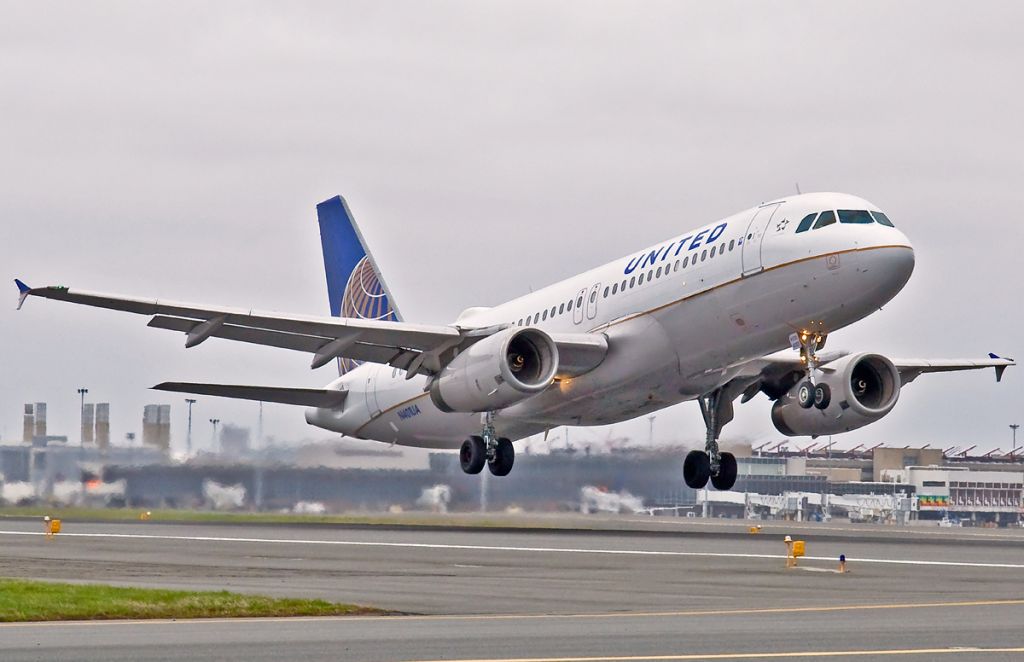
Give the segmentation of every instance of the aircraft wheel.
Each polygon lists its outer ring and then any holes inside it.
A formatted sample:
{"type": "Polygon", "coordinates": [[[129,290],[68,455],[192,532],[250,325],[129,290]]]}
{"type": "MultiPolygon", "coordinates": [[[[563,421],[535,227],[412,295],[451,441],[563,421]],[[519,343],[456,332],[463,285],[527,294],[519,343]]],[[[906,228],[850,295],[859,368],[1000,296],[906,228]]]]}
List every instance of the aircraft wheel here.
{"type": "Polygon", "coordinates": [[[478,474],[482,470],[486,460],[486,447],[483,438],[479,436],[471,436],[464,441],[460,449],[459,459],[462,470],[468,474],[478,474]]]}
{"type": "Polygon", "coordinates": [[[496,476],[505,476],[509,474],[513,466],[515,455],[514,448],[510,440],[506,438],[498,438],[493,459],[488,464],[489,469],[492,474],[496,476]]]}
{"type": "Polygon", "coordinates": [[[815,388],[810,381],[805,381],[800,384],[797,393],[797,401],[800,407],[806,409],[810,408],[814,406],[815,398],[815,388]]]}
{"type": "Polygon", "coordinates": [[[703,451],[693,450],[688,453],[684,461],[684,480],[687,486],[693,489],[702,489],[707,483],[711,475],[710,459],[707,453],[703,451]]]}
{"type": "Polygon", "coordinates": [[[713,486],[718,490],[724,491],[729,490],[733,487],[736,481],[738,470],[736,458],[732,453],[724,452],[720,454],[718,474],[710,478],[713,486]]]}
{"type": "Polygon", "coordinates": [[[818,384],[814,390],[814,406],[820,410],[824,410],[828,408],[831,400],[831,392],[830,387],[826,384],[818,384]]]}

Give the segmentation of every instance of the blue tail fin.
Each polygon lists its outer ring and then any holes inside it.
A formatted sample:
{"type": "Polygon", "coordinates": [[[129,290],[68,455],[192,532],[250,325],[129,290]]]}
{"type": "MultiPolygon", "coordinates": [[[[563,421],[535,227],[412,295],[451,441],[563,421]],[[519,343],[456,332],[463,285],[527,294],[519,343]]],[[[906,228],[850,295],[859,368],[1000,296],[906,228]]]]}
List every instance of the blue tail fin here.
{"type": "MultiPolygon", "coordinates": [[[[344,199],[339,195],[317,204],[317,212],[323,251],[331,315],[336,316],[389,321],[402,321],[401,317],[392,297],[344,199]]],[[[339,374],[345,374],[360,363],[349,359],[339,358],[339,374]]]]}

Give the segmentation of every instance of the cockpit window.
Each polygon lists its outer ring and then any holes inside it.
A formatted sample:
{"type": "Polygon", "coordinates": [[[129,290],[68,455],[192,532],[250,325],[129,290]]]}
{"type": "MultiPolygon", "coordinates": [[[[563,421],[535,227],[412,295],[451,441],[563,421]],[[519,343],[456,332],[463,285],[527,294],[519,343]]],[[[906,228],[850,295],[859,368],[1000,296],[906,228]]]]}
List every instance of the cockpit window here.
{"type": "Polygon", "coordinates": [[[870,212],[878,223],[890,227],[895,227],[888,217],[883,213],[879,211],[870,212]]]}
{"type": "Polygon", "coordinates": [[[812,225],[818,213],[811,213],[804,217],[800,222],[796,230],[796,233],[806,232],[812,225]]]}
{"type": "Polygon", "coordinates": [[[835,213],[829,209],[828,211],[822,212],[814,226],[814,230],[836,223],[835,213]]]}
{"type": "Polygon", "coordinates": [[[870,214],[864,210],[838,210],[840,224],[871,224],[875,221],[870,214]]]}

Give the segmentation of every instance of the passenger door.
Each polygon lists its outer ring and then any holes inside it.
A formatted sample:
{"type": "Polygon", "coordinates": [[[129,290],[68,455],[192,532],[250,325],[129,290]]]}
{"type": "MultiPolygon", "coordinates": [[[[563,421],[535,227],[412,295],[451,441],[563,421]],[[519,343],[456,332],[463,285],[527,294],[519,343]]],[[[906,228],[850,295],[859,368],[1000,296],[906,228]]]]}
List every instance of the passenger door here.
{"type": "Polygon", "coordinates": [[[755,213],[748,226],[746,234],[742,239],[743,244],[742,251],[742,275],[746,276],[754,274],[763,270],[761,255],[762,241],[768,226],[781,203],[776,203],[760,207],[755,213]]]}

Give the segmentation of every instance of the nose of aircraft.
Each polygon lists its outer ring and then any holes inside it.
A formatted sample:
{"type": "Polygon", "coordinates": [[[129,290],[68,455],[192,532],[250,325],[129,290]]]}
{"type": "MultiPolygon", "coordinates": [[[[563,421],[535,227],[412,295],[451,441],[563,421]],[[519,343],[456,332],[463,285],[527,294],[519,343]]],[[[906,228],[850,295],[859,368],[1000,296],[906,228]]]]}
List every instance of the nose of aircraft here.
{"type": "Polygon", "coordinates": [[[915,264],[915,253],[909,238],[899,230],[894,230],[898,235],[898,240],[889,242],[889,248],[884,251],[885,255],[884,259],[885,263],[886,280],[890,282],[896,287],[897,291],[904,286],[912,274],[915,264]]]}

